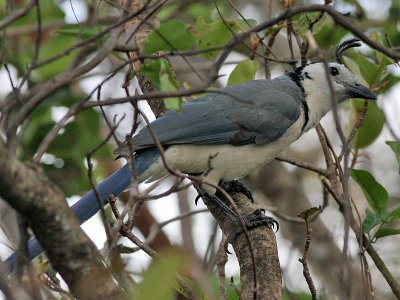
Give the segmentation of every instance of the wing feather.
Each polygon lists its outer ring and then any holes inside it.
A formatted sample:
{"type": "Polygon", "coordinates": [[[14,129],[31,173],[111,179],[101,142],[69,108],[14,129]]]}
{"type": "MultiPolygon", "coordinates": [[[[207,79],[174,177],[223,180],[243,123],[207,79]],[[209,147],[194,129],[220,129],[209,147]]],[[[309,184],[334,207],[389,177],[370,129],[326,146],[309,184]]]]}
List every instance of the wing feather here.
{"type": "MultiPolygon", "coordinates": [[[[301,89],[285,75],[272,80],[257,80],[226,88],[215,93],[211,93],[200,99],[183,105],[182,112],[168,111],[163,116],[151,123],[152,128],[160,142],[165,146],[180,144],[226,144],[243,145],[251,143],[264,144],[272,141],[283,135],[286,131],[300,117],[303,95],[301,89]]],[[[144,127],[133,139],[134,150],[140,150],[155,146],[148,130],[144,127]]],[[[121,155],[121,149],[117,149],[116,153],[121,155]]]]}

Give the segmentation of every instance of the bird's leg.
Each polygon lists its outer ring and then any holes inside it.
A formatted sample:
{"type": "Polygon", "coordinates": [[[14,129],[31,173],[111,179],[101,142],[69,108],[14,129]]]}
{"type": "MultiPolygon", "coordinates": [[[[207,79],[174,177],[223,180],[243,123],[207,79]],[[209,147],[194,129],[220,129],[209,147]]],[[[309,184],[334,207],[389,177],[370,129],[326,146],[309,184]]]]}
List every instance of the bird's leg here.
{"type": "MultiPolygon", "coordinates": [[[[252,193],[247,187],[244,183],[238,180],[233,180],[229,181],[222,181],[219,185],[228,193],[240,193],[244,194],[247,198],[251,200],[252,203],[254,203],[254,199],[253,198],[252,193]]],[[[218,192],[217,190],[217,194],[218,196],[218,192]]]]}

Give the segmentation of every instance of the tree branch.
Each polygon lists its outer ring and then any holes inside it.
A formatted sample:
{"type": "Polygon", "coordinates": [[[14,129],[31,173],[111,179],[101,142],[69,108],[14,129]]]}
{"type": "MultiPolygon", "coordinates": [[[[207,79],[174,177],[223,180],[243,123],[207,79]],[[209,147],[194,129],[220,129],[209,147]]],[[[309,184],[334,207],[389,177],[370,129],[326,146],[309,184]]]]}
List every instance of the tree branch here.
{"type": "Polygon", "coordinates": [[[46,252],[53,266],[61,275],[68,285],[72,293],[77,297],[83,299],[98,299],[104,297],[115,299],[122,299],[119,289],[105,266],[99,253],[95,246],[82,230],[78,221],[66,202],[63,194],[44,174],[42,170],[33,165],[26,165],[19,161],[6,147],[4,143],[0,142],[0,196],[27,219],[41,245],[46,252]]]}
{"type": "MultiPolygon", "coordinates": [[[[281,275],[277,246],[275,235],[272,229],[265,226],[261,226],[248,231],[249,238],[252,243],[256,269],[257,277],[257,299],[281,299],[282,288],[281,275]]],[[[240,234],[234,242],[233,247],[239,262],[241,287],[240,299],[254,299],[254,288],[253,265],[249,246],[245,234],[240,234]]],[[[233,224],[224,212],[213,203],[205,202],[205,203],[217,221],[223,232],[227,236],[235,229],[237,225],[233,224]]],[[[256,208],[244,194],[240,193],[231,193],[230,195],[234,201],[241,216],[245,217],[252,213],[256,208]]]]}
{"type": "Polygon", "coordinates": [[[15,11],[10,15],[4,18],[0,23],[0,29],[2,29],[10,24],[15,21],[21,18],[27,14],[28,14],[31,9],[35,6],[36,2],[35,0],[31,0],[26,6],[20,9],[15,11]]]}

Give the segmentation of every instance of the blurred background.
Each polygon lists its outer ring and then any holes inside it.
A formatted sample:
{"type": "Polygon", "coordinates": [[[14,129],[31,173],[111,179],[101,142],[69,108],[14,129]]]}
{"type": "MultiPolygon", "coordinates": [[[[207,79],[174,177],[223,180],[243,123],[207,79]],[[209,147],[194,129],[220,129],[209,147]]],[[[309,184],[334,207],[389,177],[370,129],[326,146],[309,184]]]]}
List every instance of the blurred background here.
{"type": "MultiPolygon", "coordinates": [[[[362,83],[374,89],[379,96],[377,103],[369,107],[365,121],[351,146],[354,168],[369,170],[390,195],[390,208],[400,205],[400,184],[396,157],[385,141],[398,141],[400,134],[400,68],[392,62],[379,65],[379,55],[364,44],[360,49],[350,50],[346,55],[346,63],[362,83]],[[372,73],[377,76],[370,79],[364,75],[372,73]]],[[[256,202],[280,222],[280,230],[276,233],[286,299],[308,299],[308,288],[302,274],[302,265],[297,261],[302,255],[305,239],[305,225],[290,220],[303,210],[324,204],[324,193],[320,178],[316,173],[282,162],[274,161],[270,165],[246,178],[245,182],[253,192],[256,202]]],[[[161,199],[147,202],[142,207],[133,231],[143,242],[147,239],[153,250],[162,251],[174,246],[187,263],[186,275],[216,295],[218,283],[214,262],[221,239],[221,232],[209,212],[201,212],[166,225],[155,235],[154,223],[161,223],[184,213],[204,209],[202,201],[195,207],[194,201],[197,194],[193,187],[161,199]]],[[[54,77],[91,60],[105,37],[77,48],[69,54],[32,71],[28,79],[23,77],[34,55],[37,36],[37,18],[32,10],[24,17],[14,22],[2,32],[3,41],[0,52],[0,98],[1,118],[3,128],[16,109],[10,105],[11,94],[18,88],[20,94],[29,98],[54,77]]],[[[123,86],[128,69],[125,52],[114,51],[85,73],[69,81],[51,94],[37,107],[23,126],[17,151],[19,159],[30,161],[45,136],[64,116],[72,105],[88,97],[92,102],[97,100],[97,92],[93,93],[101,84],[101,100],[127,96],[123,86]]],[[[71,205],[90,189],[85,154],[103,141],[110,130],[98,108],[80,112],[68,121],[48,147],[40,162],[51,179],[62,189],[71,205]]],[[[116,22],[120,13],[119,3],[113,1],[49,0],[41,5],[41,31],[38,61],[44,61],[95,35],[116,22]]],[[[325,299],[340,299],[340,263],[344,230],[343,216],[335,202],[329,197],[325,210],[310,224],[314,234],[308,256],[310,269],[319,295],[325,299]]],[[[173,19],[178,19],[188,24],[196,35],[201,25],[222,21],[215,2],[224,18],[238,20],[245,18],[257,24],[280,14],[288,1],[259,0],[245,1],[168,1],[157,14],[161,24],[173,19]]],[[[332,1],[335,9],[346,16],[364,32],[380,41],[390,40],[395,46],[400,46],[400,0],[369,0],[349,1],[332,1]]],[[[251,58],[259,64],[255,78],[275,77],[293,69],[293,64],[284,62],[295,60],[299,62],[301,57],[300,50],[295,41],[290,51],[286,27],[266,35],[268,41],[273,34],[275,39],[267,56],[280,62],[268,61],[267,65],[262,56],[255,55],[245,46],[237,45],[221,68],[215,87],[225,87],[230,74],[239,63],[251,58]]],[[[184,57],[172,56],[170,60],[179,88],[200,87],[216,57],[197,55],[184,57]]],[[[315,130],[310,130],[283,155],[324,168],[325,161],[315,130]]],[[[6,259],[17,245],[18,229],[14,212],[4,201],[0,201],[0,258],[6,259]]],[[[337,44],[351,35],[344,29],[336,25],[328,15],[315,25],[313,32],[319,46],[332,55],[337,44]]],[[[112,151],[118,144],[112,139],[94,155],[94,178],[97,183],[122,166],[124,162],[113,158],[112,151]]],[[[396,279],[400,279],[399,235],[378,239],[374,246],[396,279]]],[[[363,293],[359,247],[354,235],[350,231],[349,266],[352,299],[358,299],[363,293]]],[[[131,131],[134,112],[132,105],[128,103],[102,107],[110,121],[124,117],[115,132],[120,142],[131,131]]],[[[135,279],[141,281],[152,259],[142,251],[122,255],[127,268],[135,279]]],[[[363,100],[341,104],[339,110],[342,127],[349,133],[363,105],[363,100]]],[[[103,249],[106,237],[101,219],[98,215],[82,226],[99,249],[103,249]]],[[[395,299],[390,288],[373,263],[369,261],[376,299],[395,299]]],[[[351,181],[351,195],[362,221],[369,206],[357,184],[351,181]]],[[[336,131],[332,115],[328,114],[321,123],[338,154],[342,146],[336,131]]],[[[12,1],[0,0],[0,10],[3,16],[10,10],[24,6],[29,1],[18,0],[12,1]]],[[[226,267],[227,277],[238,277],[239,267],[234,254],[229,256],[226,267]]],[[[293,18],[294,27],[303,39],[306,19],[293,18]]],[[[151,193],[157,194],[168,189],[174,180],[167,179],[151,193]]],[[[147,103],[140,101],[139,106],[152,121],[155,117],[147,103]]],[[[131,95],[141,91],[137,81],[133,76],[129,86],[131,95]]],[[[323,1],[295,1],[294,5],[323,4],[323,1]]],[[[119,243],[132,248],[131,242],[121,237],[119,243]]],[[[311,49],[306,56],[311,61],[317,60],[311,49]]],[[[229,287],[231,297],[235,300],[233,289],[229,287]]],[[[144,191],[149,185],[143,184],[139,188],[144,191]]]]}

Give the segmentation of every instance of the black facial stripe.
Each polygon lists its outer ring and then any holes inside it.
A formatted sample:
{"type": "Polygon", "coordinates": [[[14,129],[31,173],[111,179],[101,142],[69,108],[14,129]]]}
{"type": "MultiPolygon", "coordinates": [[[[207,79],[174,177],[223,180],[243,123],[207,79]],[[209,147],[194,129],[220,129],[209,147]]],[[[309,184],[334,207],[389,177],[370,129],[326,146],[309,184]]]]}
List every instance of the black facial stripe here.
{"type": "Polygon", "coordinates": [[[302,96],[304,97],[305,93],[304,86],[303,88],[302,81],[305,79],[299,73],[295,72],[290,72],[285,75],[289,76],[292,81],[296,83],[296,85],[300,88],[302,92],[302,96]]]}
{"type": "Polygon", "coordinates": [[[305,128],[309,121],[309,108],[306,100],[304,100],[306,99],[302,100],[302,104],[304,112],[304,124],[303,122],[301,133],[304,133],[305,128]]]}
{"type": "MultiPolygon", "coordinates": [[[[302,99],[301,101],[303,109],[304,115],[304,124],[303,122],[301,133],[303,133],[309,121],[309,108],[307,103],[305,99],[306,97],[305,91],[302,82],[304,79],[302,72],[305,66],[298,67],[295,71],[287,73],[286,75],[290,77],[302,91],[302,99]]],[[[305,72],[304,76],[309,79],[313,79],[307,74],[309,73],[305,72]]]]}

